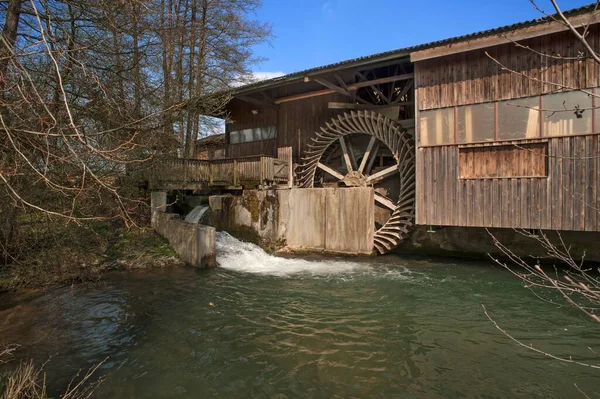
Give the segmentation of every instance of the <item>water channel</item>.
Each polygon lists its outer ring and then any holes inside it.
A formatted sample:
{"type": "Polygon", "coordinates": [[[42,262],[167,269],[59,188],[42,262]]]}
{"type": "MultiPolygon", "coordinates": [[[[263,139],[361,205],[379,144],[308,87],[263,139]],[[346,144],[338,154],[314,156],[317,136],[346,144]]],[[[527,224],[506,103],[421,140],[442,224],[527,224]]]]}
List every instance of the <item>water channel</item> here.
{"type": "Polygon", "coordinates": [[[95,393],[96,398],[394,398],[561,398],[582,397],[578,388],[592,397],[600,390],[600,372],[583,367],[561,363],[517,346],[493,326],[483,313],[482,304],[502,327],[522,341],[554,354],[595,361],[600,335],[589,323],[569,307],[561,308],[539,300],[509,273],[489,262],[408,260],[393,256],[362,259],[309,257],[304,259],[274,258],[251,244],[242,243],[224,233],[218,233],[219,268],[210,270],[176,269],[112,274],[101,284],[63,287],[39,294],[3,294],[0,309],[0,342],[22,344],[18,355],[46,363],[50,393],[57,395],[77,372],[107,359],[99,371],[106,379],[95,393]]]}

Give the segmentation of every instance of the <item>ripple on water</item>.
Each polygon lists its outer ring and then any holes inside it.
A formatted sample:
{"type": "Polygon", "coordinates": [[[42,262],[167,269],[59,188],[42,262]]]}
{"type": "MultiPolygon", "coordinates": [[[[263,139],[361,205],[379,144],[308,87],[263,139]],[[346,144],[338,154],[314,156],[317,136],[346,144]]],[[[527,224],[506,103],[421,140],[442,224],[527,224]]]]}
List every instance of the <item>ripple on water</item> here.
{"type": "Polygon", "coordinates": [[[52,391],[58,393],[78,370],[109,357],[101,372],[107,376],[96,397],[185,398],[208,397],[316,397],[428,397],[479,397],[500,398],[573,397],[578,395],[574,382],[586,392],[595,392],[599,374],[550,361],[518,347],[496,330],[482,313],[483,303],[503,327],[520,338],[553,353],[595,360],[587,348],[598,344],[598,335],[575,313],[540,302],[507,273],[485,264],[472,265],[399,262],[393,266],[382,257],[366,261],[337,259],[303,260],[272,257],[253,245],[238,241],[225,234],[218,234],[219,268],[206,271],[188,269],[112,275],[106,284],[59,288],[1,310],[0,341],[24,343],[22,353],[42,362],[53,356],[47,368],[52,391]]]}

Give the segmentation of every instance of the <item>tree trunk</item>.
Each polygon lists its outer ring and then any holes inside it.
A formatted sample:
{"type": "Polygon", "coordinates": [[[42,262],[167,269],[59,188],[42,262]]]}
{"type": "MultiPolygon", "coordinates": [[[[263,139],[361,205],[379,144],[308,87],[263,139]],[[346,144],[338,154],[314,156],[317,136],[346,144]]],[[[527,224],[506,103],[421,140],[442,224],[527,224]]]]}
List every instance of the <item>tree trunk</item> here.
{"type": "MultiPolygon", "coordinates": [[[[21,10],[22,0],[9,0],[5,20],[5,24],[2,31],[2,41],[0,44],[0,98],[5,99],[8,76],[8,69],[17,36],[21,10]]],[[[11,198],[4,201],[0,223],[1,223],[2,249],[4,261],[6,264],[8,260],[8,250],[13,234],[17,210],[16,204],[11,198]]],[[[5,109],[0,109],[5,123],[10,126],[9,115],[5,109]]],[[[11,179],[7,177],[4,179],[11,179]]]]}
{"type": "Polygon", "coordinates": [[[3,96],[8,77],[7,78],[8,67],[16,39],[18,30],[18,26],[20,18],[21,8],[23,0],[8,0],[7,11],[5,19],[5,24],[2,31],[2,43],[0,43],[0,90],[3,96]]]}

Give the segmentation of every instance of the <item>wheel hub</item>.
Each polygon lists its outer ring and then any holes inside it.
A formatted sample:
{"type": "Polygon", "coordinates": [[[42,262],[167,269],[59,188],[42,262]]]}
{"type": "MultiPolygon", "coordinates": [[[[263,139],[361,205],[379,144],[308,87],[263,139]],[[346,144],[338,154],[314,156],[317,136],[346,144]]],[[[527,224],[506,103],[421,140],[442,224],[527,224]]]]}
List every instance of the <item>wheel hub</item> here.
{"type": "Polygon", "coordinates": [[[339,182],[347,187],[366,187],[367,185],[366,178],[361,172],[357,171],[353,171],[349,173],[339,182]]]}

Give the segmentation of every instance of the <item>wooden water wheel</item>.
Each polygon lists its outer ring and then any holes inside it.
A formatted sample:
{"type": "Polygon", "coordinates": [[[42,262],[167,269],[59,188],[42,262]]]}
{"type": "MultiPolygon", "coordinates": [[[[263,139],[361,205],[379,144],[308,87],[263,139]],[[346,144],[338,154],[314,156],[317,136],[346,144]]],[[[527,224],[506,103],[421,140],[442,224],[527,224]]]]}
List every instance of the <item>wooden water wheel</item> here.
{"type": "Polygon", "coordinates": [[[375,224],[374,247],[382,255],[397,246],[407,237],[414,222],[415,188],[415,149],[412,135],[398,123],[378,113],[371,111],[358,111],[344,114],[334,118],[313,137],[299,171],[298,181],[300,186],[305,188],[338,186],[345,187],[373,187],[375,202],[375,224]]]}

